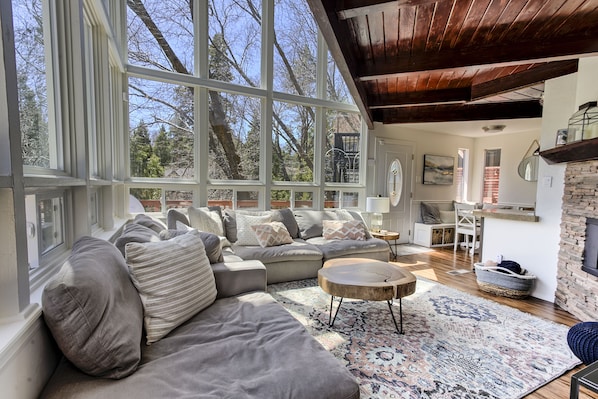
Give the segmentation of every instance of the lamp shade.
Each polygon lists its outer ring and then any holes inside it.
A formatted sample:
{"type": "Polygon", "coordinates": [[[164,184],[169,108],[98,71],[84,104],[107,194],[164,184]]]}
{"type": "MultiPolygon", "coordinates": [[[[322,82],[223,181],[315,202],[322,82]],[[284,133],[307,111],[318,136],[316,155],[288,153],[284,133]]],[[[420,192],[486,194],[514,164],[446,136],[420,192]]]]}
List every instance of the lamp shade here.
{"type": "Polygon", "coordinates": [[[390,210],[390,203],[388,197],[366,197],[366,211],[374,213],[388,213],[390,210]]]}

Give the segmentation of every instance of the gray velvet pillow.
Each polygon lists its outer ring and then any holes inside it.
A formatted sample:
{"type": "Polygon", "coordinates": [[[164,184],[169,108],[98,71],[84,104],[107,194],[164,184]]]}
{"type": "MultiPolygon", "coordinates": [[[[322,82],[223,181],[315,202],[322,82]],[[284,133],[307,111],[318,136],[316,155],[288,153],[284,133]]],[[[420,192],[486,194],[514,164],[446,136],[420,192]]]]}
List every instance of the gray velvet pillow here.
{"type": "Polygon", "coordinates": [[[294,215],[299,228],[300,237],[306,240],[315,237],[322,236],[323,232],[323,220],[338,220],[338,215],[333,211],[303,210],[295,210],[294,215]]]}
{"type": "MultiPolygon", "coordinates": [[[[198,232],[199,236],[202,241],[204,245],[206,254],[211,264],[215,263],[224,262],[222,251],[220,239],[217,235],[211,233],[205,232],[198,232]]],[[[177,230],[170,229],[164,230],[159,234],[161,240],[168,240],[176,237],[182,235],[186,234],[191,230],[177,230]]]]}
{"type": "Polygon", "coordinates": [[[292,210],[286,208],[272,211],[272,221],[278,221],[283,223],[292,238],[300,238],[299,227],[296,220],[292,210]]]}
{"type": "Polygon", "coordinates": [[[130,279],[124,259],[116,248],[110,242],[90,237],[83,237],[74,243],[71,254],[60,270],[45,286],[42,296],[42,305],[44,318],[55,340],[67,359],[84,372],[93,376],[118,379],[128,376],[136,370],[141,357],[140,345],[142,336],[143,310],[139,295],[130,279]]]}
{"type": "Polygon", "coordinates": [[[140,243],[160,241],[159,234],[150,228],[136,223],[129,223],[124,226],[123,232],[119,238],[115,242],[115,246],[119,249],[123,256],[125,256],[125,245],[130,242],[136,242],[140,243]]]}
{"type": "Polygon", "coordinates": [[[167,214],[167,229],[177,229],[176,223],[177,221],[182,223],[187,226],[191,226],[190,225],[189,221],[186,215],[179,211],[175,209],[170,209],[167,214]]]}
{"type": "Polygon", "coordinates": [[[237,227],[235,215],[235,211],[230,209],[224,209],[222,213],[225,232],[227,238],[230,243],[234,243],[238,240],[237,233],[237,227]]]}
{"type": "Polygon", "coordinates": [[[147,215],[143,214],[137,214],[134,219],[134,223],[147,227],[153,230],[154,232],[159,233],[163,230],[167,228],[165,224],[162,222],[147,215]]]}
{"type": "Polygon", "coordinates": [[[440,212],[438,207],[434,205],[423,202],[421,204],[421,217],[424,224],[442,224],[443,222],[440,216],[440,212]]]}

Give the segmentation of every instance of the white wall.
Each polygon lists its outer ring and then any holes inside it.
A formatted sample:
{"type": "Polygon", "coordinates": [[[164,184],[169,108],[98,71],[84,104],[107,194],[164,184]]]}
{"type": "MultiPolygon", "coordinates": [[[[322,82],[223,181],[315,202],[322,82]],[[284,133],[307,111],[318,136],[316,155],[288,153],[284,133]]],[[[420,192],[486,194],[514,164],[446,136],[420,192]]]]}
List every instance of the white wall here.
{"type": "MultiPolygon", "coordinates": [[[[475,139],[474,151],[472,158],[473,170],[470,201],[481,202],[482,198],[483,171],[485,150],[496,149],[501,149],[499,190],[498,203],[507,203],[533,205],[536,201],[536,182],[527,182],[518,175],[518,165],[534,140],[539,140],[540,130],[521,132],[505,135],[490,135],[475,139]]],[[[534,143],[534,148],[530,149],[530,154],[537,147],[534,143]]]]}
{"type": "MultiPolygon", "coordinates": [[[[557,283],[557,271],[565,164],[549,165],[541,159],[539,170],[539,180],[536,195],[537,199],[536,214],[541,218],[538,223],[511,222],[487,219],[484,231],[484,259],[492,259],[498,254],[503,254],[506,258],[516,260],[538,277],[537,283],[532,295],[545,300],[553,301],[557,283]]],[[[556,133],[558,129],[567,127],[568,120],[581,104],[598,98],[598,57],[580,60],[578,73],[547,81],[546,86],[540,143],[543,150],[555,146],[556,133]]]]}

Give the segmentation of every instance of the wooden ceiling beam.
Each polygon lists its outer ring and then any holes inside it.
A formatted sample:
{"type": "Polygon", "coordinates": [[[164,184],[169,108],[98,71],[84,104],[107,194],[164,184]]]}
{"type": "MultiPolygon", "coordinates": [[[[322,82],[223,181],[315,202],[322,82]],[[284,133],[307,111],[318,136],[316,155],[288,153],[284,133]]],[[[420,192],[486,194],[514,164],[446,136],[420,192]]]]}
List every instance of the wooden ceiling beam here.
{"type": "Polygon", "coordinates": [[[402,7],[426,5],[426,4],[435,3],[442,0],[396,0],[392,1],[386,0],[338,0],[336,6],[337,17],[340,21],[356,17],[380,12],[395,11],[402,7]]]}
{"type": "Polygon", "coordinates": [[[390,109],[378,109],[373,111],[374,121],[381,122],[385,124],[410,123],[438,122],[484,120],[509,119],[534,118],[542,116],[542,107],[539,101],[525,101],[483,104],[442,105],[432,106],[405,107],[390,109]]]}
{"type": "Polygon", "coordinates": [[[581,57],[594,56],[598,55],[598,26],[596,31],[583,37],[557,38],[548,41],[536,41],[522,42],[515,45],[502,43],[491,46],[442,50],[437,53],[419,53],[414,55],[387,59],[383,62],[360,64],[357,75],[361,81],[382,79],[412,74],[425,71],[460,71],[473,68],[496,67],[577,59],[581,57]]]}
{"type": "Polygon", "coordinates": [[[570,60],[564,61],[552,62],[509,75],[496,79],[484,82],[474,83],[471,88],[471,99],[473,101],[513,91],[534,85],[542,82],[546,80],[577,72],[578,68],[578,60],[570,60]]]}
{"type": "Polygon", "coordinates": [[[446,89],[425,91],[407,92],[402,92],[395,95],[389,96],[379,99],[370,99],[367,101],[371,109],[414,105],[419,104],[424,104],[428,105],[438,103],[452,102],[455,103],[461,103],[469,101],[471,97],[471,91],[469,87],[464,88],[446,89]]]}

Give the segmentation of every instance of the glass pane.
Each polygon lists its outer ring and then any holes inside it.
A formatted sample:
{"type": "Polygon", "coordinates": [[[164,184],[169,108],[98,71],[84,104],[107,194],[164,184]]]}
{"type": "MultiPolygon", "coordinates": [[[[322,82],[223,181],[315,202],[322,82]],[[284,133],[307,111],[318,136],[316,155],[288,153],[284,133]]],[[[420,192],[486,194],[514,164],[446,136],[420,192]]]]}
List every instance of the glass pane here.
{"type": "Polygon", "coordinates": [[[327,75],[327,99],[338,102],[354,104],[354,100],[350,93],[346,84],[330,52],[328,52],[327,75]]]}
{"type": "Polygon", "coordinates": [[[129,78],[130,173],[132,177],[161,177],[185,179],[194,178],[194,166],[193,147],[194,141],[193,88],[141,79],[129,78]]]}
{"type": "Polygon", "coordinates": [[[283,0],[275,3],[274,18],[275,41],[274,56],[274,77],[273,88],[277,91],[311,97],[316,97],[317,34],[317,26],[306,1],[283,0]]]}
{"type": "Polygon", "coordinates": [[[40,251],[42,255],[64,243],[64,234],[63,204],[62,197],[55,197],[53,198],[38,200],[38,210],[40,238],[40,251]]]}
{"type": "Polygon", "coordinates": [[[328,190],[324,192],[325,198],[324,208],[339,208],[339,201],[340,191],[328,190]]]}
{"type": "Polygon", "coordinates": [[[325,160],[325,182],[352,183],[359,183],[360,138],[361,124],[361,118],[359,114],[342,112],[331,110],[326,111],[327,119],[327,134],[325,160]]]}
{"type": "Polygon", "coordinates": [[[305,191],[295,191],[295,195],[294,208],[313,208],[313,202],[314,194],[313,192],[305,191]]]}
{"type": "Polygon", "coordinates": [[[210,91],[210,130],[209,147],[210,151],[209,166],[209,178],[227,180],[258,180],[259,176],[261,99],[244,96],[210,91]]]}
{"type": "Polygon", "coordinates": [[[161,212],[161,200],[162,190],[158,188],[130,188],[130,194],[141,203],[145,212],[161,212]]]}
{"type": "Polygon", "coordinates": [[[168,190],[165,192],[166,198],[166,209],[185,209],[193,205],[193,193],[190,191],[174,191],[168,190]]]}
{"type": "Polygon", "coordinates": [[[260,0],[247,0],[240,3],[235,0],[209,0],[209,78],[218,80],[237,83],[245,86],[260,87],[261,43],[261,11],[262,5],[260,0]]]}
{"type": "Polygon", "coordinates": [[[237,196],[236,209],[257,209],[258,207],[259,193],[256,191],[238,191],[237,196]]]}
{"type": "Polygon", "coordinates": [[[53,166],[50,161],[49,119],[48,100],[48,83],[50,70],[46,71],[47,61],[45,55],[45,45],[42,4],[42,0],[32,0],[28,1],[12,1],[18,91],[19,99],[20,122],[23,163],[27,165],[49,168],[53,166]]]}
{"type": "Polygon", "coordinates": [[[288,208],[291,206],[290,202],[291,194],[291,190],[271,190],[271,209],[279,209],[288,208]]]}
{"type": "Polygon", "coordinates": [[[313,107],[302,106],[279,102],[273,102],[274,114],[272,137],[272,181],[313,182],[314,149],[314,123],[315,111],[313,107]]]}
{"type": "Polygon", "coordinates": [[[233,209],[233,189],[208,189],[208,206],[219,206],[222,208],[226,208],[233,209]]]}
{"type": "Polygon", "coordinates": [[[94,190],[94,191],[90,193],[89,210],[89,216],[90,222],[92,226],[98,224],[98,215],[99,211],[98,200],[98,192],[94,190]]]}
{"type": "Polygon", "coordinates": [[[358,207],[358,203],[359,195],[357,192],[343,192],[342,197],[342,208],[356,208],[358,207]]]}
{"type": "Polygon", "coordinates": [[[193,37],[192,2],[185,0],[133,0],[127,2],[128,59],[131,64],[162,70],[173,71],[186,74],[192,74],[194,66],[194,42],[193,37]]]}

